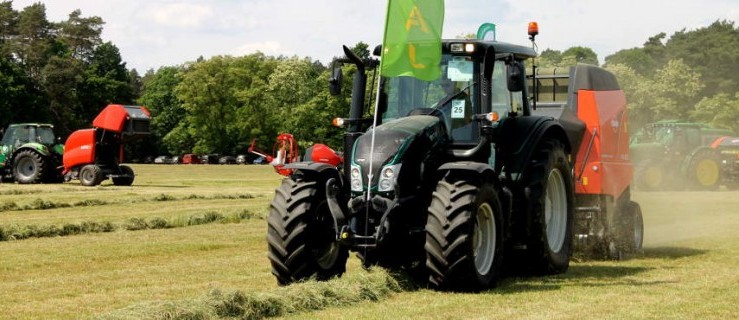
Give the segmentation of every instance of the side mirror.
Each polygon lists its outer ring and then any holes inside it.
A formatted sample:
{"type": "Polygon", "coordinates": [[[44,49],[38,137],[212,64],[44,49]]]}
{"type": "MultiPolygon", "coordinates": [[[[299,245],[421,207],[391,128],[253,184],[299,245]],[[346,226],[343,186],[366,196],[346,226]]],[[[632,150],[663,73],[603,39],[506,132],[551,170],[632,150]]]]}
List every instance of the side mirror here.
{"type": "Polygon", "coordinates": [[[343,75],[342,70],[340,66],[336,66],[332,71],[332,75],[329,79],[329,90],[330,94],[335,96],[340,94],[343,80],[343,75]]]}
{"type": "Polygon", "coordinates": [[[509,91],[514,92],[519,92],[523,90],[525,77],[523,67],[521,63],[517,61],[513,61],[507,65],[507,86],[509,91]]]}

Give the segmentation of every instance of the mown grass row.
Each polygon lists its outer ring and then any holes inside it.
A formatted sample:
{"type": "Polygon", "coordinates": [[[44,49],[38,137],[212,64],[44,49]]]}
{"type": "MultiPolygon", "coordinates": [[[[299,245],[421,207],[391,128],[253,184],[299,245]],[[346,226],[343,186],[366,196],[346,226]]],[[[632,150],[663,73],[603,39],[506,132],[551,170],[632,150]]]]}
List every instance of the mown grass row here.
{"type": "Polygon", "coordinates": [[[57,237],[83,234],[90,233],[100,233],[124,230],[131,231],[153,229],[165,229],[199,225],[214,223],[238,223],[242,221],[257,218],[263,217],[249,210],[242,210],[235,213],[225,215],[220,213],[211,211],[206,213],[187,216],[176,217],[171,219],[166,219],[159,217],[153,217],[148,219],[140,218],[131,218],[121,223],[86,221],[75,223],[68,223],[61,225],[23,225],[25,226],[14,225],[0,226],[0,241],[22,240],[32,238],[57,237]]]}
{"type": "Polygon", "coordinates": [[[102,316],[99,318],[120,320],[135,319],[186,319],[190,320],[207,319],[259,319],[320,310],[330,307],[344,307],[367,301],[380,301],[395,293],[410,289],[408,283],[380,268],[376,268],[363,272],[359,272],[325,282],[309,281],[288,286],[265,292],[246,292],[238,290],[224,291],[216,289],[199,298],[178,301],[152,302],[141,303],[118,310],[102,316]]]}
{"type": "Polygon", "coordinates": [[[0,204],[0,212],[13,211],[40,210],[48,210],[62,208],[84,207],[135,203],[146,202],[177,201],[194,200],[198,199],[207,200],[238,199],[251,199],[257,197],[251,194],[217,194],[208,196],[193,194],[182,196],[176,196],[165,194],[160,194],[153,197],[145,198],[111,200],[91,199],[87,199],[71,203],[67,202],[45,200],[38,198],[33,200],[27,204],[19,204],[13,201],[6,201],[0,204]]]}
{"type": "Polygon", "coordinates": [[[0,191],[0,196],[7,195],[24,195],[42,193],[45,191],[35,189],[25,190],[21,190],[12,189],[8,190],[4,190],[0,191]]]}

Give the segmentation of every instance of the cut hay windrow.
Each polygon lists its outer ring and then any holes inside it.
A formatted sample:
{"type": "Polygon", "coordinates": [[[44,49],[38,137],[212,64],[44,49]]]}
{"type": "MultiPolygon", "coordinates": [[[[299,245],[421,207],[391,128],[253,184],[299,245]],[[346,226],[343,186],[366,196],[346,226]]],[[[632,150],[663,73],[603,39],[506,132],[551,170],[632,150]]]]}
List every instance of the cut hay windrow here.
{"type": "Polygon", "coordinates": [[[85,207],[124,204],[129,203],[151,202],[172,201],[203,200],[211,200],[252,199],[260,196],[249,194],[216,194],[208,196],[193,194],[182,196],[177,196],[166,194],[160,194],[153,197],[145,198],[111,200],[89,199],[82,200],[71,203],[66,202],[45,200],[38,198],[33,200],[29,203],[25,204],[21,204],[11,201],[6,201],[0,204],[0,212],[13,211],[40,210],[47,210],[63,208],[85,207]]]}
{"type": "Polygon", "coordinates": [[[214,290],[199,298],[176,301],[158,301],[141,303],[117,310],[97,318],[108,319],[234,319],[260,319],[320,310],[331,307],[344,307],[367,301],[380,301],[393,294],[407,289],[401,282],[385,270],[380,268],[374,268],[364,272],[360,272],[323,282],[308,281],[264,292],[246,292],[239,290],[226,291],[214,290]]]}
{"type": "Polygon", "coordinates": [[[234,213],[225,215],[220,213],[211,211],[200,214],[176,217],[171,219],[166,219],[159,217],[155,217],[147,219],[141,218],[131,218],[123,222],[118,224],[107,221],[103,222],[85,221],[74,223],[68,223],[61,225],[26,225],[22,226],[16,225],[0,225],[0,241],[9,241],[33,238],[66,236],[90,233],[97,233],[110,232],[122,230],[132,231],[152,229],[166,229],[208,224],[213,223],[236,223],[261,216],[248,210],[241,210],[234,213]]]}

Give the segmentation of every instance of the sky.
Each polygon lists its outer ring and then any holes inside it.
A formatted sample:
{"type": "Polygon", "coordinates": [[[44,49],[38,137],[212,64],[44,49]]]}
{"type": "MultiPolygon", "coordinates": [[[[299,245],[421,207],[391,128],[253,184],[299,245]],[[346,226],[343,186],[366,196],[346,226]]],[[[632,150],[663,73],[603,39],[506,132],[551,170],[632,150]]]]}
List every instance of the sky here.
{"type": "MultiPolygon", "coordinates": [[[[46,5],[48,20],[55,22],[65,21],[73,10],[80,9],[83,17],[100,16],[105,22],[102,38],[117,46],[127,67],[137,69],[140,73],[163,66],[173,66],[196,60],[200,56],[207,58],[218,55],[240,56],[258,51],[271,55],[309,57],[327,64],[335,56],[341,55],[341,45],[352,46],[361,41],[373,47],[382,42],[387,3],[383,0],[48,0],[13,0],[13,8],[19,10],[38,1],[46,5]]],[[[443,38],[451,38],[476,32],[481,23],[491,22],[497,25],[497,40],[530,46],[527,36],[528,21],[538,21],[540,32],[537,40],[538,50],[550,49],[562,51],[574,46],[589,47],[597,53],[599,61],[621,49],[640,47],[652,36],[664,32],[669,36],[678,31],[705,27],[718,20],[730,20],[739,25],[739,0],[513,0],[446,0],[443,38]]]]}

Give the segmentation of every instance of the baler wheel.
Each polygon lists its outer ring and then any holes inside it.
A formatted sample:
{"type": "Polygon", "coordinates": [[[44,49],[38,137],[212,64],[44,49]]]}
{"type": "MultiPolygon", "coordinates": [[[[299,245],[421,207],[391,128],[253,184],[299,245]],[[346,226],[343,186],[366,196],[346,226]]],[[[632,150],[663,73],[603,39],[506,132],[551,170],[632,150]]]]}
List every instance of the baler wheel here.
{"type": "Polygon", "coordinates": [[[102,171],[98,166],[93,164],[89,164],[84,166],[80,169],[79,176],[80,183],[85,186],[94,186],[98,185],[102,182],[103,178],[102,171]]]}
{"type": "Polygon", "coordinates": [[[337,241],[335,222],[328,207],[325,192],[325,183],[304,180],[299,177],[297,181],[292,178],[285,178],[277,190],[275,196],[270,205],[270,210],[268,216],[268,255],[272,268],[272,272],[280,285],[284,285],[310,278],[315,275],[318,280],[327,280],[333,277],[340,276],[345,272],[348,255],[348,249],[337,241]]]}
{"type": "Polygon", "coordinates": [[[122,176],[114,177],[112,179],[113,184],[117,186],[131,186],[134,180],[134,172],[131,167],[124,165],[119,166],[119,167],[121,175],[122,176]]]}
{"type": "Polygon", "coordinates": [[[504,224],[501,206],[497,191],[491,183],[478,186],[467,181],[450,176],[439,182],[433,194],[431,203],[429,207],[426,228],[426,265],[429,270],[429,281],[433,286],[443,289],[482,289],[495,285],[500,275],[502,265],[504,224]]]}

